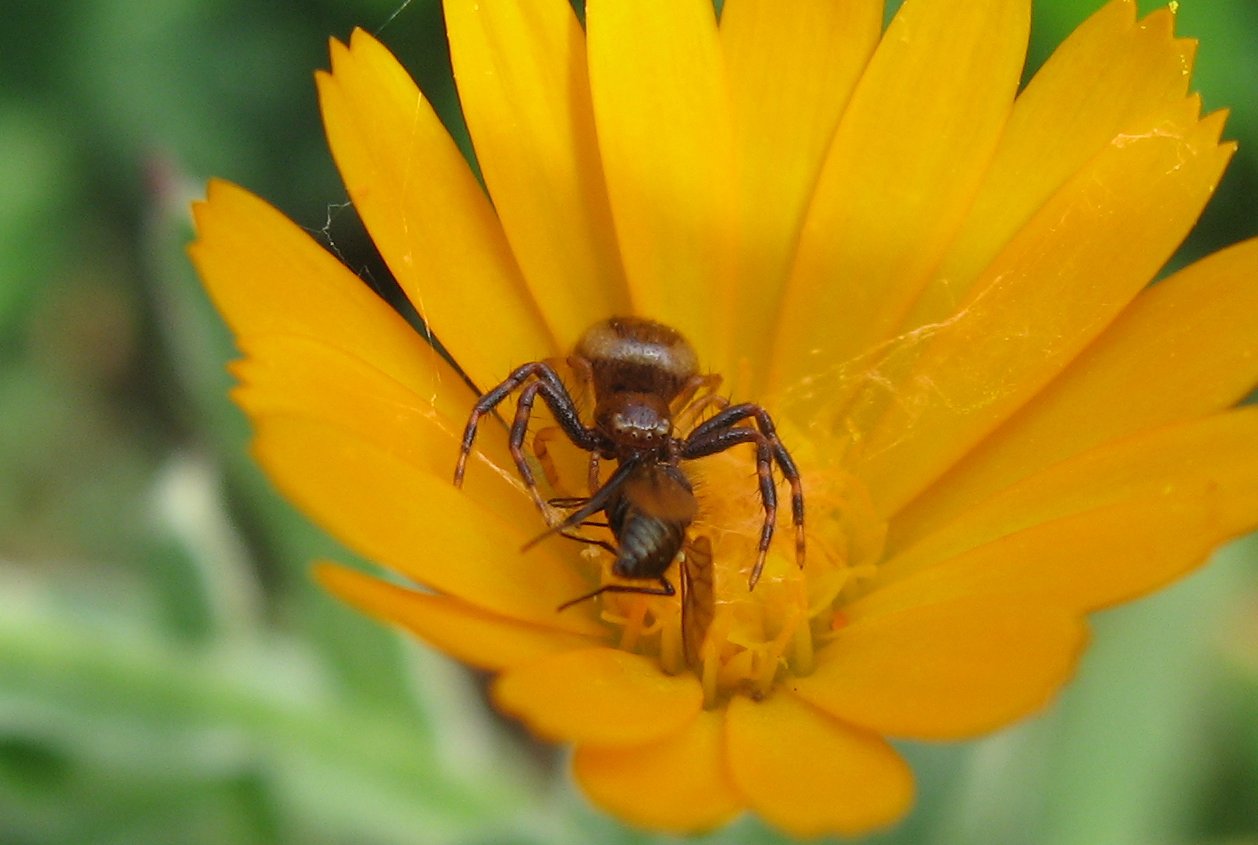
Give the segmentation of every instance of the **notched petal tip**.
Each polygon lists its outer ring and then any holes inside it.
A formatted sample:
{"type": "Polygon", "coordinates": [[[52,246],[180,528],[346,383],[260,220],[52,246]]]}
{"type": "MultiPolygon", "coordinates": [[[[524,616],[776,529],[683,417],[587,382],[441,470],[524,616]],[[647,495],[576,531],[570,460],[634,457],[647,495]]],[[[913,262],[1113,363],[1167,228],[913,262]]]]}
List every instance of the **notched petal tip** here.
{"type": "Polygon", "coordinates": [[[914,794],[913,775],[906,762],[880,737],[838,721],[785,691],[758,703],[742,697],[731,702],[727,722],[727,755],[734,782],[745,796],[749,806],[774,825],[797,837],[812,837],[825,834],[858,835],[891,825],[908,813],[914,794]]]}
{"type": "Polygon", "coordinates": [[[725,761],[724,711],[704,711],[678,732],[651,743],[625,747],[600,747],[587,744],[577,747],[573,762],[573,773],[582,789],[594,803],[641,828],[679,834],[695,834],[711,830],[730,821],[745,805],[745,801],[731,781],[725,761]]]}

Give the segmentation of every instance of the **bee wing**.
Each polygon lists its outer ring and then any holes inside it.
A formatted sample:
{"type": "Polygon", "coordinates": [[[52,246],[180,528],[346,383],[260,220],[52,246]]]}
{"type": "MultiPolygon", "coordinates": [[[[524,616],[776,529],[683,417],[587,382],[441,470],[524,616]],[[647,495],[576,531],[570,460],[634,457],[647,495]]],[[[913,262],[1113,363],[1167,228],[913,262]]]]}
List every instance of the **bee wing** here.
{"type": "Polygon", "coordinates": [[[682,604],[681,621],[683,646],[687,663],[696,670],[701,670],[704,643],[715,612],[713,552],[708,538],[701,536],[688,542],[685,555],[679,566],[682,604]]]}
{"type": "Polygon", "coordinates": [[[624,485],[624,493],[639,511],[654,518],[688,525],[695,517],[697,504],[689,482],[677,467],[669,465],[648,466],[628,478],[624,485]]]}

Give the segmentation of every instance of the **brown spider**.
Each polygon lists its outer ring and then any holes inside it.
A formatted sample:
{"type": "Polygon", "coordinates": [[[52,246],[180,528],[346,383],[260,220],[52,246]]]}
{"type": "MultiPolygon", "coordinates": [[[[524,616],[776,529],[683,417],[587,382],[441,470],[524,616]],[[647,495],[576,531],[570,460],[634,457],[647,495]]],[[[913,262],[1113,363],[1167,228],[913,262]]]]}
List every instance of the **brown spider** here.
{"type": "MultiPolygon", "coordinates": [[[[548,513],[523,449],[534,401],[540,393],[562,430],[575,445],[591,453],[589,498],[550,500],[555,505],[575,508],[567,517],[545,534],[564,533],[603,511],[617,546],[587,539],[617,555],[612,572],[625,579],[658,581],[660,587],[608,584],[562,605],[559,610],[607,591],[672,596],[676,592],[665,574],[685,542],[686,531],[698,511],[692,486],[679,462],[709,456],[746,442],[754,445],[764,516],[757,559],[749,578],[749,590],[757,585],[773,535],[778,498],[771,470],[775,462],[790,485],[797,561],[804,566],[804,502],[800,475],[765,409],[754,403],[726,406],[713,392],[721,377],[698,375],[695,351],[677,330],[640,317],[616,317],[594,324],[582,337],[568,362],[583,380],[592,380],[595,397],[593,426],[584,425],[571,396],[551,364],[539,361],[519,366],[506,380],[479,398],[468,420],[453,481],[460,487],[480,419],[522,386],[509,438],[510,451],[535,503],[544,514],[548,513]],[[709,403],[723,408],[681,438],[674,436],[674,413],[692,419],[709,403]],[[615,459],[619,466],[606,482],[598,486],[598,459],[615,459]],[[705,386],[710,392],[696,400],[696,393],[705,386]],[[754,428],[741,423],[753,420],[754,428]]],[[[541,457],[544,443],[535,447],[541,457]]]]}

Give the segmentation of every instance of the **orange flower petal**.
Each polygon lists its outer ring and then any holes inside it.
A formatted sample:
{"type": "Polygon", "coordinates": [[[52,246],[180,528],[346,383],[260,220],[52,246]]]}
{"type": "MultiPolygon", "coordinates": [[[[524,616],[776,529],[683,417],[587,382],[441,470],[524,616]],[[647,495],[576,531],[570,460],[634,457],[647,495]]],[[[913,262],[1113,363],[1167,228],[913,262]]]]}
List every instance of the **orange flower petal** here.
{"type": "Polygon", "coordinates": [[[680,833],[696,833],[716,827],[726,822],[742,808],[743,800],[731,784],[724,760],[724,711],[701,711],[678,732],[642,745],[602,747],[585,744],[578,747],[573,760],[574,776],[590,800],[609,812],[642,828],[680,833]]]}
{"type": "Polygon", "coordinates": [[[893,514],[1037,392],[1106,327],[1157,270],[1188,231],[1215,186],[1235,145],[1217,145],[1223,117],[1220,113],[1182,131],[1172,122],[1162,131],[1134,138],[1119,138],[1037,214],[985,272],[968,301],[948,320],[924,333],[925,351],[908,378],[891,383],[889,396],[876,389],[888,408],[856,455],[856,473],[866,480],[879,511],[893,514]]]}
{"type": "Polygon", "coordinates": [[[526,3],[483,3],[472,0],[444,0],[445,17],[460,100],[483,175],[513,251],[561,349],[570,349],[587,326],[610,315],[628,313],[628,298],[615,239],[596,138],[587,74],[584,34],[567,0],[532,0],[526,3]]]}
{"type": "Polygon", "coordinates": [[[456,399],[467,404],[468,392],[455,373],[412,328],[358,278],[296,225],[259,198],[228,182],[212,180],[206,201],[193,206],[198,238],[188,249],[215,304],[240,341],[263,335],[282,334],[311,338],[361,357],[388,377],[440,404],[456,399]]]}
{"type": "Polygon", "coordinates": [[[423,593],[401,587],[336,564],[324,562],[315,567],[314,576],[325,589],[366,614],[401,626],[453,658],[478,668],[494,671],[534,660],[549,654],[597,645],[594,639],[545,627],[526,625],[478,609],[460,600],[423,593]]]}
{"type": "Polygon", "coordinates": [[[909,308],[954,234],[990,160],[1013,101],[1025,53],[1030,14],[1029,0],[914,0],[903,5],[879,45],[842,118],[818,182],[776,328],[771,387],[796,391],[803,413],[834,401],[835,382],[844,375],[841,368],[884,338],[909,308]]]}
{"type": "Polygon", "coordinates": [[[957,238],[906,325],[920,326],[947,318],[978,275],[1044,202],[1108,143],[1124,131],[1138,133],[1164,119],[1163,113],[1186,96],[1195,42],[1173,38],[1174,15],[1167,9],[1159,9],[1137,24],[1135,0],[1112,0],[1082,24],[1052,55],[1018,97],[988,173],[957,238]]]}
{"type": "Polygon", "coordinates": [[[751,807],[768,822],[799,838],[831,833],[854,835],[885,826],[905,815],[913,799],[913,775],[904,761],[883,739],[831,719],[788,694],[778,694],[759,702],[739,696],[730,701],[727,720],[728,756],[732,776],[751,807]]]}
{"type": "MultiPolygon", "coordinates": [[[[966,596],[954,600],[899,608],[893,612],[870,611],[840,630],[832,641],[819,652],[813,674],[791,681],[791,689],[799,696],[836,717],[886,735],[923,739],[948,739],[974,735],[1000,727],[1045,705],[1053,693],[1067,680],[1086,641],[1086,623],[1061,608],[998,596],[966,596]]],[[[932,594],[922,589],[914,596],[927,602],[932,594]]]]}
{"type": "MultiPolygon", "coordinates": [[[[199,238],[189,249],[214,301],[253,360],[235,363],[235,370],[247,383],[234,394],[248,412],[297,411],[346,425],[444,476],[450,476],[457,453],[456,439],[471,406],[472,396],[456,372],[394,311],[336,259],[279,212],[251,194],[223,181],[210,184],[209,199],[194,208],[199,238]]],[[[511,494],[496,470],[491,474],[468,473],[471,480],[492,479],[477,492],[491,491],[505,511],[516,509],[526,500],[519,491],[511,494]]],[[[510,465],[501,439],[486,438],[478,444],[478,454],[490,454],[498,467],[510,465]]]]}
{"type": "Polygon", "coordinates": [[[1087,613],[1135,598],[1163,586],[1201,564],[1222,543],[1253,528],[1258,507],[1258,493],[1252,488],[1240,495],[1204,485],[1196,490],[1178,490],[1169,495],[1152,495],[1061,518],[1001,538],[881,588],[845,608],[849,618],[890,612],[897,608],[968,595],[995,595],[1003,602],[1045,602],[1087,613]]]}
{"type": "MultiPolygon", "coordinates": [[[[1025,597],[1082,612],[1095,610],[1145,594],[1198,566],[1220,544],[1258,526],[1258,411],[1247,409],[1103,448],[1043,473],[1043,495],[1029,482],[1012,489],[975,516],[974,532],[996,533],[1004,520],[1012,532],[933,564],[925,553],[908,553],[903,561],[888,564],[886,577],[902,577],[875,590],[845,609],[849,619],[967,595],[996,595],[1009,602],[1025,597]],[[1036,525],[1034,519],[1055,513],[1067,514],[1036,525]]],[[[976,543],[959,529],[942,535],[935,552],[946,557],[952,543],[976,543]]],[[[921,544],[930,552],[931,537],[921,544]]]]}
{"type": "MultiPolygon", "coordinates": [[[[431,476],[451,482],[460,444],[467,402],[440,401],[439,394],[420,396],[349,353],[301,336],[272,335],[248,338],[240,344],[250,358],[231,366],[241,384],[231,395],[251,417],[281,414],[309,417],[335,424],[431,476]],[[455,419],[446,409],[459,414],[455,419]]],[[[545,527],[517,477],[509,456],[496,425],[486,420],[487,435],[479,441],[469,464],[466,493],[501,516],[545,527]]]]}
{"type": "Polygon", "coordinates": [[[517,520],[505,520],[447,480],[420,469],[347,429],[308,417],[280,413],[255,416],[254,454],[282,493],[354,551],[431,588],[508,617],[598,637],[603,627],[589,615],[580,612],[556,613],[558,605],[588,590],[588,584],[577,576],[572,558],[561,554],[567,547],[544,543],[527,552],[518,551],[531,529],[517,520]]]}
{"type": "Polygon", "coordinates": [[[410,77],[382,45],[362,31],[354,32],[349,48],[333,40],[331,47],[333,72],[317,74],[321,107],[331,150],[350,196],[388,266],[429,327],[439,327],[442,342],[472,379],[482,388],[497,382],[524,359],[539,358],[560,351],[520,276],[495,212],[449,135],[410,77]]]}
{"type": "Polygon", "coordinates": [[[1257,238],[1212,255],[1141,293],[1128,310],[1051,384],[896,517],[891,526],[890,547],[902,549],[1004,487],[1058,461],[1133,432],[1222,410],[1241,400],[1258,381],[1258,244],[1257,238]]]}
{"type": "Polygon", "coordinates": [[[727,325],[736,215],[732,119],[713,7],[709,0],[590,0],[586,8],[589,73],[598,135],[616,229],[635,312],[678,327],[695,346],[701,359],[721,371],[727,360],[715,346],[715,326],[727,325]]]}
{"type": "MultiPolygon", "coordinates": [[[[1205,536],[1195,536],[1194,543],[1217,544],[1258,525],[1258,513],[1251,510],[1258,487],[1258,406],[1144,433],[1084,453],[1010,487],[929,536],[883,566],[878,580],[893,581],[932,566],[950,566],[941,562],[1000,538],[1078,514],[1103,511],[1118,503],[1130,504],[1162,499],[1167,504],[1199,505],[1210,509],[1205,536]]],[[[1124,554],[1125,567],[1111,561],[1107,567],[1140,569],[1140,559],[1124,554]]],[[[1051,547],[1049,556],[1069,551],[1051,547]]],[[[1080,585],[1081,594],[1088,595],[1089,587],[1080,585]]],[[[1196,516],[1196,509],[1190,509],[1183,516],[1196,516]]]]}
{"type": "Polygon", "coordinates": [[[502,710],[521,719],[542,738],[599,745],[640,745],[676,732],[693,719],[702,707],[702,690],[693,675],[665,676],[654,659],[611,648],[591,648],[554,655],[508,669],[496,679],[492,691],[495,704],[502,710]]]}
{"type": "MultiPolygon", "coordinates": [[[[738,341],[737,352],[754,365],[747,369],[764,376],[759,363],[769,354],[775,310],[765,304],[777,302],[794,257],[800,227],[824,156],[844,107],[882,32],[883,0],[856,0],[839,3],[822,0],[799,0],[785,5],[778,0],[728,0],[723,7],[719,33],[725,58],[735,126],[745,245],[742,251],[733,322],[723,330],[738,341]]],[[[764,386],[751,384],[738,391],[756,395],[764,386]]]]}

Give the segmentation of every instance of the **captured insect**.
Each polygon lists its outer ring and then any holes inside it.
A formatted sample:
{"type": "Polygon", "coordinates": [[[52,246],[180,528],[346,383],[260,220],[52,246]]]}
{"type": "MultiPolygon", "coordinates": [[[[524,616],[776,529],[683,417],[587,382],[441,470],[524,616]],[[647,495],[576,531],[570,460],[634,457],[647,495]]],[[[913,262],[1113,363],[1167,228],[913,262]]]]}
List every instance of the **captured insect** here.
{"type": "MultiPolygon", "coordinates": [[[[613,575],[633,581],[655,581],[659,586],[610,583],[561,605],[560,610],[607,592],[673,596],[676,590],[665,574],[686,543],[686,532],[699,510],[693,488],[680,462],[713,455],[743,443],[753,444],[764,516],[757,557],[749,578],[749,589],[755,589],[774,533],[778,497],[771,469],[775,463],[790,486],[797,562],[804,563],[804,500],[799,472],[765,408],[751,402],[727,406],[714,392],[721,377],[697,374],[697,355],[682,335],[666,325],[639,317],[615,317],[595,324],[584,333],[568,362],[579,378],[592,384],[595,401],[592,426],[582,422],[573,399],[554,368],[546,362],[525,363],[476,402],[465,429],[453,483],[460,487],[481,417],[493,411],[510,393],[521,390],[509,436],[510,453],[539,510],[548,513],[523,447],[534,403],[539,393],[564,433],[576,446],[590,453],[589,497],[550,500],[553,505],[572,507],[570,514],[540,537],[571,531],[601,512],[617,545],[576,537],[614,553],[613,575]],[[676,422],[693,420],[710,404],[722,408],[683,437],[675,436],[676,422]],[[599,459],[616,461],[618,466],[605,483],[599,484],[599,459]]],[[[689,570],[682,569],[683,584],[697,584],[711,601],[710,547],[705,543],[689,570]]]]}

